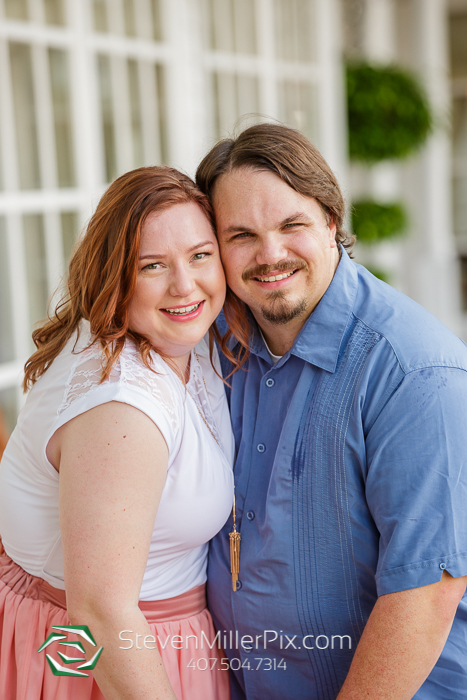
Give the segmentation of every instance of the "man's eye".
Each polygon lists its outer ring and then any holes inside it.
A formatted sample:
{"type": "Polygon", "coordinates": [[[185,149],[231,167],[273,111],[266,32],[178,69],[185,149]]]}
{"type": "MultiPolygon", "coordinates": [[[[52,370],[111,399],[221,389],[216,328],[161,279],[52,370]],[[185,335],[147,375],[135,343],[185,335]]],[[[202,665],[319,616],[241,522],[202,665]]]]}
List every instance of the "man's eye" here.
{"type": "Polygon", "coordinates": [[[232,240],[240,240],[248,238],[249,238],[253,235],[249,232],[242,232],[240,233],[235,235],[232,240]]]}

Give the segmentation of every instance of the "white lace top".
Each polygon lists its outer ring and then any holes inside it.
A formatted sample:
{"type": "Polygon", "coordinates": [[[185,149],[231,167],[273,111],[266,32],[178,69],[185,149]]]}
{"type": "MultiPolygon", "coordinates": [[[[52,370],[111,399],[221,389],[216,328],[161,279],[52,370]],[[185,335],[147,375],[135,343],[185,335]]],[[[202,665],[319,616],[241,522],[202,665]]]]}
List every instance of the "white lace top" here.
{"type": "Polygon", "coordinates": [[[144,365],[135,346],[128,340],[108,380],[101,384],[101,349],[97,344],[85,349],[90,340],[88,325],[83,323],[78,344],[75,335],[31,390],[0,464],[0,534],[7,554],[27,572],[44,579],[57,588],[64,589],[63,558],[58,509],[59,474],[45,456],[48,442],[59,427],[78,415],[108,401],[117,401],[132,405],[150,417],[162,433],[169,449],[169,461],[166,481],[156,518],[147,565],[140,594],[140,600],[158,600],[181,594],[205,581],[208,542],[223,526],[231,511],[233,495],[233,477],[232,470],[234,445],[224,387],[212,368],[206,338],[199,344],[191,358],[191,374],[186,391],[179,378],[157,354],[153,352],[153,372],[144,365]],[[216,443],[200,415],[200,410],[220,444],[216,443]]]}

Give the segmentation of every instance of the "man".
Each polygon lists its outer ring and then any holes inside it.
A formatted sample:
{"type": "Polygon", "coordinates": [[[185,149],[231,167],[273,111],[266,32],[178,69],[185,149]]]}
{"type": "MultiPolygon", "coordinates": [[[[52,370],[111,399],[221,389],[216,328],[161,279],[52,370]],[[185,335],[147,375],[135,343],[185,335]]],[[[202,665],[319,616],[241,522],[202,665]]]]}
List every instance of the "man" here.
{"type": "MultiPolygon", "coordinates": [[[[249,128],[236,139],[218,143],[197,170],[197,183],[212,199],[230,294],[225,314],[235,333],[225,348],[236,357],[249,343],[249,355],[242,369],[231,375],[229,397],[237,450],[235,470],[237,527],[241,532],[240,571],[236,592],[232,590],[229,556],[230,520],[212,544],[209,569],[209,604],[230,660],[233,700],[314,699],[458,700],[467,697],[467,605],[464,596],[467,578],[467,486],[465,437],[467,421],[467,351],[463,343],[422,308],[350,260],[351,243],[343,231],[344,203],[335,177],[316,149],[299,133],[278,125],[265,124],[249,128]]],[[[233,366],[224,358],[224,372],[228,374],[233,366]]]]}

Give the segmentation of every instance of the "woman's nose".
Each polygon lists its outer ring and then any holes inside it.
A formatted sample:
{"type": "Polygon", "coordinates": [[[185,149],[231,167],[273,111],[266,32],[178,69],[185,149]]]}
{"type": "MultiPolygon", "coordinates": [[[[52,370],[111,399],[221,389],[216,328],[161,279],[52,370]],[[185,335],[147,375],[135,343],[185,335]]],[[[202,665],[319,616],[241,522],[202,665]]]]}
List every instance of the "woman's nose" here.
{"type": "Polygon", "coordinates": [[[196,288],[196,284],[191,270],[185,268],[185,267],[179,266],[173,273],[170,284],[169,291],[172,296],[181,297],[187,297],[194,292],[196,288]]]}

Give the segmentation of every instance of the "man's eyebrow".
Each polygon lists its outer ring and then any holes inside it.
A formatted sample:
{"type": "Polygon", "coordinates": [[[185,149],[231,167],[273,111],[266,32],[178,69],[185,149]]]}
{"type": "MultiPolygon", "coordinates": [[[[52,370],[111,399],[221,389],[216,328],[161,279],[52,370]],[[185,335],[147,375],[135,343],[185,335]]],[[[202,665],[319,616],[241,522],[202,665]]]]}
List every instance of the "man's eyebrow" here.
{"type": "MultiPolygon", "coordinates": [[[[274,228],[279,230],[289,224],[300,222],[305,223],[312,223],[313,219],[305,212],[298,211],[275,225],[274,228]]],[[[221,231],[223,235],[228,235],[234,233],[244,232],[248,233],[253,232],[248,226],[232,225],[221,231]]]]}
{"type": "MultiPolygon", "coordinates": [[[[168,255],[155,253],[150,253],[139,257],[139,260],[143,260],[147,259],[156,258],[161,260],[165,259],[168,255]]],[[[187,249],[186,253],[190,253],[197,249],[205,246],[209,244],[213,245],[213,240],[207,240],[196,244],[188,249],[187,249]]]]}
{"type": "Polygon", "coordinates": [[[285,219],[279,224],[278,228],[281,228],[289,224],[298,222],[305,223],[312,223],[313,220],[307,213],[299,211],[290,216],[285,219]]]}

